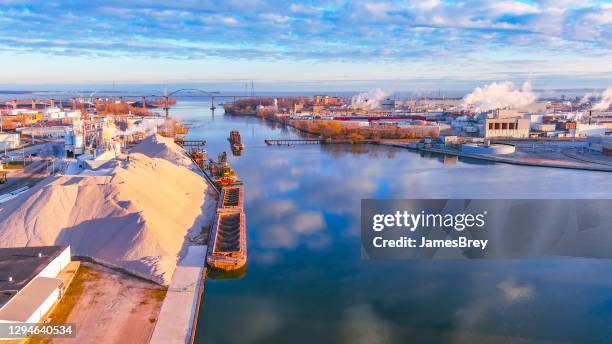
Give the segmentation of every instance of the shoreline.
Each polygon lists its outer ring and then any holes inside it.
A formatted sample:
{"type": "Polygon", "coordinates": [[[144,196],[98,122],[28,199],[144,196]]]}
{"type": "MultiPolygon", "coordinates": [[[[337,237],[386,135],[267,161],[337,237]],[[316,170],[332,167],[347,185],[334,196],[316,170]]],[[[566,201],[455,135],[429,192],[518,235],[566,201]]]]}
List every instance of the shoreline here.
{"type": "Polygon", "coordinates": [[[574,163],[577,165],[568,165],[560,163],[527,161],[519,158],[515,158],[496,156],[490,156],[486,155],[465,153],[456,150],[429,148],[423,148],[413,147],[408,144],[404,144],[380,142],[377,144],[393,147],[401,148],[411,150],[418,152],[425,152],[437,154],[449,155],[486,161],[509,164],[526,166],[554,168],[592,171],[601,172],[612,172],[612,166],[600,165],[594,165],[594,163],[588,162],[588,165],[584,165],[586,162],[578,160],[574,161],[567,160],[568,163],[574,163]]]}
{"type": "Polygon", "coordinates": [[[395,143],[383,140],[365,140],[357,142],[341,139],[324,139],[318,134],[304,130],[286,122],[266,117],[261,117],[254,114],[247,115],[229,114],[230,116],[245,117],[256,117],[268,121],[285,125],[305,134],[317,136],[321,141],[322,144],[344,143],[345,144],[375,144],[392,147],[407,149],[419,152],[425,152],[439,154],[451,155],[466,158],[516,165],[538,167],[559,168],[577,170],[601,172],[612,172],[612,163],[608,165],[596,162],[585,158],[583,159],[577,157],[573,154],[564,153],[562,154],[572,160],[557,160],[559,163],[540,161],[542,162],[530,161],[519,158],[504,157],[500,156],[464,153],[458,150],[429,148],[421,148],[405,143],[395,143]],[[567,164],[562,163],[567,161],[567,164]]]}
{"type": "Polygon", "coordinates": [[[563,160],[558,160],[559,163],[540,161],[542,162],[530,161],[520,158],[514,158],[498,156],[464,153],[457,150],[429,148],[421,148],[402,143],[385,142],[385,140],[367,140],[356,142],[349,140],[322,139],[320,135],[302,129],[283,121],[266,117],[261,117],[254,114],[245,115],[235,114],[227,114],[231,116],[244,117],[254,117],[293,128],[302,133],[316,136],[324,144],[340,143],[349,144],[375,144],[399,148],[407,149],[419,152],[424,152],[449,155],[480,160],[517,165],[528,166],[591,171],[602,172],[612,172],[612,166],[591,161],[587,159],[580,159],[571,154],[563,154],[574,161],[568,159],[564,165],[563,160]]]}

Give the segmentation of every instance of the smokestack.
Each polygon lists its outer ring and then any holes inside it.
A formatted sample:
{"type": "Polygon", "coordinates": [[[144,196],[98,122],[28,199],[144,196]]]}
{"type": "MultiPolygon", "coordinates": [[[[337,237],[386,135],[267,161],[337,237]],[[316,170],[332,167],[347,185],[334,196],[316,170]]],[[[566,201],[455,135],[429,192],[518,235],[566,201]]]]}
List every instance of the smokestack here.
{"type": "Polygon", "coordinates": [[[590,126],[591,122],[592,110],[589,110],[589,119],[588,123],[590,126]]]}

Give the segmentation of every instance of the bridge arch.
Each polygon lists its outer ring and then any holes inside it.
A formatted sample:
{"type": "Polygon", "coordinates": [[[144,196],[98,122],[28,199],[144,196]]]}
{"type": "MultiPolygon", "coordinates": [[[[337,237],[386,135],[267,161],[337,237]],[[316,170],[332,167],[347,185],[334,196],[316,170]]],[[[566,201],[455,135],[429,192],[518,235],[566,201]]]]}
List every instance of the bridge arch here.
{"type": "Polygon", "coordinates": [[[192,93],[197,92],[195,93],[200,93],[206,96],[210,96],[212,100],[211,110],[213,111],[213,116],[214,114],[214,109],[216,108],[214,104],[214,96],[215,94],[219,94],[221,92],[215,91],[206,91],[201,89],[193,88],[184,88],[182,89],[176,90],[169,93],[164,96],[165,102],[164,111],[165,109],[165,116],[168,117],[169,115],[169,97],[176,94],[183,92],[188,93],[188,92],[192,93]]]}
{"type": "Polygon", "coordinates": [[[215,94],[219,94],[221,92],[215,91],[206,91],[201,89],[193,88],[185,88],[177,90],[171,92],[166,95],[168,97],[178,93],[184,92],[197,93],[201,93],[207,96],[211,96],[215,94]]]}

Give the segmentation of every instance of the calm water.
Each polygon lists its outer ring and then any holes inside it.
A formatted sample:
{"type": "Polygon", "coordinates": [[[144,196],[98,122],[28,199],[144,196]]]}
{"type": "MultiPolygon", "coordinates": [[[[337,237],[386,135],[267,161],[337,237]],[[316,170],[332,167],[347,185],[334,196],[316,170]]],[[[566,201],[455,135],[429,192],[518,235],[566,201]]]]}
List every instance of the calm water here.
{"type": "Polygon", "coordinates": [[[537,341],[607,342],[612,336],[612,260],[502,261],[369,261],[360,259],[359,206],[361,198],[453,198],[607,198],[612,190],[611,174],[478,163],[423,156],[406,150],[375,146],[265,146],[264,138],[297,137],[295,132],[254,119],[216,115],[213,119],[206,103],[182,101],[172,113],[200,124],[190,132],[190,138],[206,138],[210,157],[230,148],[227,139],[230,129],[240,130],[246,147],[241,157],[231,157],[231,163],[245,183],[249,262],[246,274],[241,279],[207,280],[197,335],[198,342],[215,343],[348,343],[498,341],[519,338],[537,341]]]}

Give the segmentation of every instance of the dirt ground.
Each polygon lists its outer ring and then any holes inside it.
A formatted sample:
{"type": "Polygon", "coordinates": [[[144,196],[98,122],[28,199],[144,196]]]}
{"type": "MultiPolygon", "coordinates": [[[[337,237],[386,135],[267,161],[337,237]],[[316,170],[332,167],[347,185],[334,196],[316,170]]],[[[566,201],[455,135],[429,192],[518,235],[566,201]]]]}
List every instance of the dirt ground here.
{"type": "Polygon", "coordinates": [[[49,315],[52,323],[76,323],[76,338],[58,338],[50,340],[31,339],[27,343],[65,343],[69,344],[80,343],[147,343],[152,333],[166,290],[157,285],[90,263],[83,263],[61,302],[49,315]]]}

